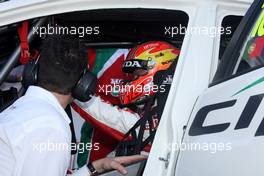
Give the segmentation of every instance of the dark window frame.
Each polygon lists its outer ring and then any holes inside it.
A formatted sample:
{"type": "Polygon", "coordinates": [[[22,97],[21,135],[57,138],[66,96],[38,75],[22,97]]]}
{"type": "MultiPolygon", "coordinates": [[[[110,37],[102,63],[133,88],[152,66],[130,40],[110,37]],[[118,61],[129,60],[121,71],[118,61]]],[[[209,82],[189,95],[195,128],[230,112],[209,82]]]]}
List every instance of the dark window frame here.
{"type": "Polygon", "coordinates": [[[248,36],[252,29],[252,27],[255,23],[255,19],[259,17],[259,13],[261,13],[262,9],[262,5],[264,2],[264,0],[255,0],[251,6],[242,20],[230,42],[227,47],[226,51],[225,51],[218,68],[213,80],[209,87],[211,87],[226,81],[242,75],[244,74],[260,68],[260,67],[264,67],[264,65],[259,67],[255,67],[249,70],[233,75],[233,71],[236,65],[240,55],[240,52],[248,36]]]}

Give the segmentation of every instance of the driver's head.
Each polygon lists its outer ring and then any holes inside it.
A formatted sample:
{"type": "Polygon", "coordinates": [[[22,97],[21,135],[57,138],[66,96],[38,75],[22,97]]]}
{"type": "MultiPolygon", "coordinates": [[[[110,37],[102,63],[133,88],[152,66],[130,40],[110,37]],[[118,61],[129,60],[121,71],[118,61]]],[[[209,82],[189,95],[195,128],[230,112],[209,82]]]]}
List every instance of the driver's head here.
{"type": "Polygon", "coordinates": [[[180,50],[169,44],[165,42],[159,41],[154,41],[150,42],[144,43],[132,49],[129,53],[123,65],[122,71],[125,73],[130,74],[132,78],[128,83],[125,90],[121,91],[120,98],[122,104],[127,104],[136,102],[140,102],[147,98],[148,96],[153,94],[153,78],[155,74],[159,71],[163,70],[167,70],[170,66],[179,56],[180,50]]]}
{"type": "Polygon", "coordinates": [[[52,92],[61,93],[59,94],[67,95],[71,94],[72,89],[76,84],[87,65],[87,54],[85,49],[83,49],[78,39],[72,38],[62,35],[51,35],[45,40],[43,44],[39,62],[38,83],[39,86],[44,88],[52,92]]]}

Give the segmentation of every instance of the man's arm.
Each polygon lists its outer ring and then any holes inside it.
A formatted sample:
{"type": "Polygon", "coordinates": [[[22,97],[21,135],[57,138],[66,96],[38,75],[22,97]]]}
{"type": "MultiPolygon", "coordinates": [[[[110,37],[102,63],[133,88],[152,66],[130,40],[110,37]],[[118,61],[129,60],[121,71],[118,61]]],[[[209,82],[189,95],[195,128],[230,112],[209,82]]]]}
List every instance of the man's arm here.
{"type": "Polygon", "coordinates": [[[132,156],[128,156],[114,157],[104,158],[93,162],[93,164],[96,169],[99,173],[105,172],[105,171],[113,169],[117,170],[122,174],[127,174],[127,171],[123,165],[124,164],[131,164],[139,161],[146,160],[147,158],[147,156],[141,155],[134,155],[132,156]]]}
{"type": "MultiPolygon", "coordinates": [[[[92,164],[98,173],[101,173],[109,170],[113,170],[113,169],[117,170],[122,174],[127,174],[127,171],[123,165],[124,164],[129,164],[144,160],[148,159],[147,158],[146,156],[140,155],[135,155],[131,156],[115,157],[113,157],[105,158],[94,161],[92,164]]],[[[72,174],[72,176],[88,176],[90,175],[86,173],[88,172],[89,173],[87,166],[84,166],[72,174]]]]}
{"type": "Polygon", "coordinates": [[[109,127],[114,129],[124,134],[128,132],[130,128],[132,128],[134,125],[139,119],[140,118],[138,114],[122,109],[120,109],[116,106],[114,106],[104,101],[99,97],[94,96],[90,101],[82,103],[83,102],[75,101],[77,105],[81,108],[87,113],[101,123],[105,124],[109,127]]]}

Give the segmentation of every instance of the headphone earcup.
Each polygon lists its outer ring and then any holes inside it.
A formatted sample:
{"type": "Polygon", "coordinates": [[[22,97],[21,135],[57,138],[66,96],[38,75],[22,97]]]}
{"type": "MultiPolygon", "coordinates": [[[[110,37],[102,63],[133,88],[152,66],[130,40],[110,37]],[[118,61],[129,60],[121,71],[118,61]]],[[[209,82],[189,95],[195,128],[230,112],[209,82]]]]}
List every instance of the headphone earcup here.
{"type": "Polygon", "coordinates": [[[97,83],[97,78],[93,73],[88,70],[86,70],[83,74],[80,79],[77,83],[75,87],[73,88],[72,93],[73,98],[74,98],[82,102],[86,102],[86,101],[90,100],[91,97],[90,96],[94,94],[95,94],[97,83]]]}
{"type": "Polygon", "coordinates": [[[31,59],[30,59],[28,63],[25,66],[25,67],[23,71],[22,82],[23,87],[27,89],[30,85],[36,85],[38,80],[38,67],[39,67],[35,60],[31,59]]]}

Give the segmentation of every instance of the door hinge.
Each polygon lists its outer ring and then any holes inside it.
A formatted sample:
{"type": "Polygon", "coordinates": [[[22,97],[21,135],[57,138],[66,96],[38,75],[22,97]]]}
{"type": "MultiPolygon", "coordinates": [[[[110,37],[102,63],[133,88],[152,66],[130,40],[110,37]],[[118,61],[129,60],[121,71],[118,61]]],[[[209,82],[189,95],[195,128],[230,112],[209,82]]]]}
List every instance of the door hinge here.
{"type": "Polygon", "coordinates": [[[167,158],[163,157],[159,157],[159,160],[165,163],[165,169],[167,169],[169,164],[170,154],[170,152],[169,152],[166,157],[167,158]]]}

